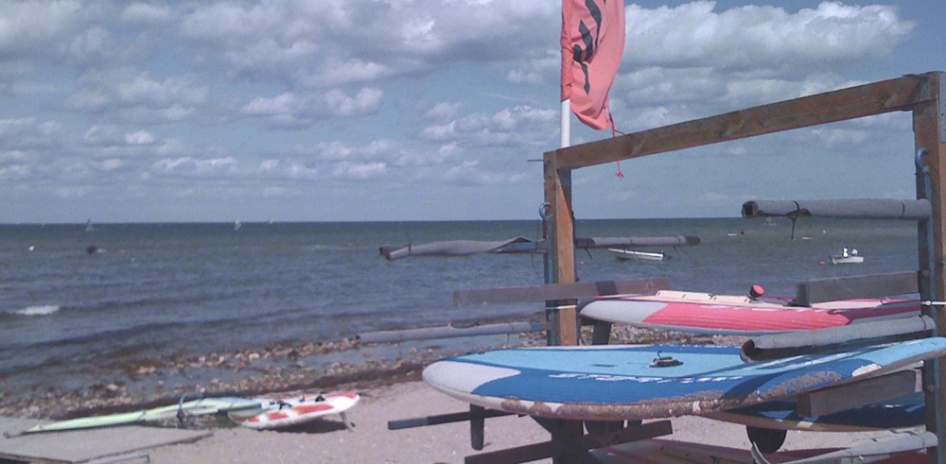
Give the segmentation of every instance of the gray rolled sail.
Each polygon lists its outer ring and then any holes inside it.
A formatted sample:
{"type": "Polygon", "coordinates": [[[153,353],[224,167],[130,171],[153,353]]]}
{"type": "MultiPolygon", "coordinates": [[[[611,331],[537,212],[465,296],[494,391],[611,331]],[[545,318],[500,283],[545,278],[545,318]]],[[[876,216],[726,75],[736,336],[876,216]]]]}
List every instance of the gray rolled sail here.
{"type": "MultiPolygon", "coordinates": [[[[511,239],[498,241],[455,240],[434,242],[397,248],[386,246],[379,247],[380,254],[389,260],[395,260],[411,256],[464,256],[488,253],[546,253],[548,249],[546,240],[534,241],[524,237],[516,237],[511,239]]],[[[575,238],[575,247],[584,249],[597,248],[656,247],[691,246],[700,244],[700,238],[693,236],[669,236],[667,237],[607,237],[575,238]]]]}
{"type": "Polygon", "coordinates": [[[487,253],[536,253],[538,246],[536,242],[524,237],[516,237],[508,240],[494,241],[458,240],[434,242],[425,244],[413,245],[394,249],[388,246],[382,246],[379,253],[390,261],[411,256],[464,256],[487,253]]]}
{"type": "Polygon", "coordinates": [[[930,336],[936,324],[930,317],[917,316],[897,319],[861,323],[844,326],[808,331],[790,332],[753,337],[743,344],[740,355],[747,362],[763,361],[801,355],[841,351],[858,347],[890,343],[930,336]]]}
{"type": "Polygon", "coordinates": [[[578,248],[611,248],[634,247],[662,247],[685,246],[694,246],[700,244],[700,238],[695,236],[684,236],[651,237],[602,237],[580,238],[575,238],[575,246],[578,248]]]}
{"type": "Polygon", "coordinates": [[[742,216],[747,218],[766,217],[824,217],[858,219],[880,219],[925,220],[931,218],[931,207],[928,200],[863,199],[853,199],[851,200],[808,200],[804,201],[782,200],[764,200],[750,201],[743,204],[742,209],[742,216]]]}

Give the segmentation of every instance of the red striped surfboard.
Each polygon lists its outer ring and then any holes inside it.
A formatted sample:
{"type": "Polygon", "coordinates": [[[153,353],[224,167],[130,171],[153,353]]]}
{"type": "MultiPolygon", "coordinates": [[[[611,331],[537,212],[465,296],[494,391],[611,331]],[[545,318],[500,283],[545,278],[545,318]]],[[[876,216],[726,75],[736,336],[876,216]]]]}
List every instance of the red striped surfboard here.
{"type": "Polygon", "coordinates": [[[260,399],[262,406],[262,411],[256,411],[252,414],[242,413],[229,414],[230,418],[244,427],[261,430],[288,427],[303,424],[331,414],[339,414],[345,422],[347,427],[351,427],[345,415],[346,411],[356,405],[360,401],[360,397],[357,393],[345,392],[314,395],[304,395],[298,398],[280,399],[260,399]]]}
{"type": "Polygon", "coordinates": [[[854,323],[915,316],[919,314],[920,305],[918,300],[890,299],[858,299],[819,303],[809,307],[792,306],[783,301],[768,299],[752,299],[748,297],[677,291],[660,291],[653,295],[629,295],[602,297],[587,303],[581,308],[580,316],[600,321],[644,327],[685,332],[742,335],[828,328],[849,325],[854,323]]]}

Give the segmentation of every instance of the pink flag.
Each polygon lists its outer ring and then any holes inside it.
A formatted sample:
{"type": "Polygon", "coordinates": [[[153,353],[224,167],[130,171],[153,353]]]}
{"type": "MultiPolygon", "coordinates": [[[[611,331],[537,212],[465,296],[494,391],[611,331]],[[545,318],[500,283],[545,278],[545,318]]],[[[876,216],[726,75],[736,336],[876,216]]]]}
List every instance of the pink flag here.
{"type": "Polygon", "coordinates": [[[563,0],[562,17],[563,22],[561,42],[562,50],[562,100],[570,99],[572,110],[581,122],[599,131],[613,126],[608,110],[608,93],[620,66],[625,44],[625,17],[623,0],[563,0]]]}

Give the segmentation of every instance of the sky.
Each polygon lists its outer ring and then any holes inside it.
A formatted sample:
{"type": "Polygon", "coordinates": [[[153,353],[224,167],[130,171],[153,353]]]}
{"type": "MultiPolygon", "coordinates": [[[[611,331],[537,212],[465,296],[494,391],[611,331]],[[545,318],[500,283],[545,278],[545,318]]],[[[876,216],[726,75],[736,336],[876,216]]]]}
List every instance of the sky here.
{"type": "MultiPolygon", "coordinates": [[[[537,219],[543,195],[542,155],[560,144],[560,51],[561,3],[553,0],[416,0],[152,1],[6,0],[0,6],[0,223],[275,221],[381,221],[537,219]]],[[[617,130],[629,133],[788,99],[918,73],[946,70],[946,11],[940,0],[814,1],[790,0],[754,1],[626,1],[626,45],[621,68],[609,96],[617,130]]],[[[579,219],[737,217],[743,201],[857,198],[914,198],[913,138],[910,113],[896,113],[576,170],[573,175],[575,217],[579,219]]],[[[586,129],[572,116],[572,145],[611,137],[611,132],[586,129]]]]}

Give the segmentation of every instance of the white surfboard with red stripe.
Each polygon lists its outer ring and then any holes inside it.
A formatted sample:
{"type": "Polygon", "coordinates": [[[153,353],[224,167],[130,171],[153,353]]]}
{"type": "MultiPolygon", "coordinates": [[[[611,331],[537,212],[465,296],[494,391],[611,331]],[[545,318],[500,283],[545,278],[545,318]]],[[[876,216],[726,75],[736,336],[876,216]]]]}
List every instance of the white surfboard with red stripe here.
{"type": "Polygon", "coordinates": [[[819,303],[810,307],[792,306],[782,301],[767,299],[757,299],[741,296],[715,295],[696,292],[660,291],[653,295],[630,295],[601,297],[583,305],[580,313],[582,317],[602,321],[644,327],[695,333],[732,334],[744,335],[801,330],[811,330],[842,326],[863,322],[916,316],[920,310],[919,300],[869,299],[847,300],[819,303]]]}
{"type": "Polygon", "coordinates": [[[352,426],[347,418],[346,411],[356,405],[360,401],[360,397],[357,393],[345,392],[313,395],[306,395],[296,398],[274,399],[261,399],[261,410],[250,413],[244,412],[229,414],[230,418],[244,427],[261,430],[283,428],[303,424],[333,414],[339,414],[347,427],[351,430],[352,426]]]}

